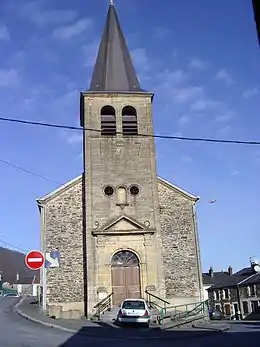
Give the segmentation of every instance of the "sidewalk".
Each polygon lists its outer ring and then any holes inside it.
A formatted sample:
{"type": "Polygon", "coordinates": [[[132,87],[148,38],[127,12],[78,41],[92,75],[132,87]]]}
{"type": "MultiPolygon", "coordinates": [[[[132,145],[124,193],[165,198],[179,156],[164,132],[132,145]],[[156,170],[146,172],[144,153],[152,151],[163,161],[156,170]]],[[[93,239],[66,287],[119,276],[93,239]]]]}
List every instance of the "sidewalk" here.
{"type": "Polygon", "coordinates": [[[198,328],[181,328],[169,330],[163,330],[160,326],[149,329],[131,328],[122,328],[102,322],[97,323],[91,322],[85,319],[78,320],[62,319],[53,319],[42,314],[41,310],[33,298],[23,298],[14,308],[15,312],[26,319],[46,326],[77,334],[81,334],[103,338],[134,339],[142,340],[144,339],[148,340],[183,339],[190,339],[216,333],[217,332],[229,330],[228,324],[223,326],[218,325],[217,329],[208,328],[204,329],[198,328]]]}

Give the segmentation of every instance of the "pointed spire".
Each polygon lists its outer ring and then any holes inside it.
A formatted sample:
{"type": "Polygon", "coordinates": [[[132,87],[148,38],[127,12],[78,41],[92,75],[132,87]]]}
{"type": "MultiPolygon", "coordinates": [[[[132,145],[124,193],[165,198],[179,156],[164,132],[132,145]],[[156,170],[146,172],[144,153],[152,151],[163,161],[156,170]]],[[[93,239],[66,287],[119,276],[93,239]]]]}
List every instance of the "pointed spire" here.
{"type": "Polygon", "coordinates": [[[143,91],[141,88],[134,68],[129,51],[126,44],[115,8],[113,0],[110,0],[110,3],[105,26],[100,44],[96,61],[89,90],[91,92],[139,92],[143,91]]]}

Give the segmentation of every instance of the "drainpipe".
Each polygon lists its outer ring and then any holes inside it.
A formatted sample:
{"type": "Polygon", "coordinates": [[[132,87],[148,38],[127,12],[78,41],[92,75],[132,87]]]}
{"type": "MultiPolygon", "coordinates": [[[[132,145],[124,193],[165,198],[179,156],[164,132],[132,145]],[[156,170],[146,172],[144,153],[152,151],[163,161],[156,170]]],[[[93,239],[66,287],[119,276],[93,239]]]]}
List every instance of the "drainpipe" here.
{"type": "Polygon", "coordinates": [[[237,290],[238,300],[240,314],[239,317],[241,320],[243,315],[242,313],[242,309],[241,298],[240,293],[239,284],[237,284],[237,290]]]}
{"type": "Polygon", "coordinates": [[[198,235],[197,222],[195,208],[195,202],[194,204],[193,202],[192,207],[193,226],[195,245],[196,251],[197,267],[198,271],[199,287],[199,297],[200,303],[202,300],[202,292],[203,288],[202,283],[202,275],[201,266],[200,253],[198,235]]]}

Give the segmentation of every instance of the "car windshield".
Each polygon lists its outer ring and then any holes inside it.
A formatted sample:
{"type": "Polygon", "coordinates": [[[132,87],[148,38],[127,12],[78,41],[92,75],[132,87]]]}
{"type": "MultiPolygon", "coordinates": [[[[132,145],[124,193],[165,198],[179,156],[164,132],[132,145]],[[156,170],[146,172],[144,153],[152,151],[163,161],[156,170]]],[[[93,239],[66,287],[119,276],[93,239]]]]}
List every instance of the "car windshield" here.
{"type": "Polygon", "coordinates": [[[141,310],[145,309],[145,305],[143,301],[131,300],[126,300],[128,301],[124,301],[122,308],[127,309],[143,309],[141,310]]]}

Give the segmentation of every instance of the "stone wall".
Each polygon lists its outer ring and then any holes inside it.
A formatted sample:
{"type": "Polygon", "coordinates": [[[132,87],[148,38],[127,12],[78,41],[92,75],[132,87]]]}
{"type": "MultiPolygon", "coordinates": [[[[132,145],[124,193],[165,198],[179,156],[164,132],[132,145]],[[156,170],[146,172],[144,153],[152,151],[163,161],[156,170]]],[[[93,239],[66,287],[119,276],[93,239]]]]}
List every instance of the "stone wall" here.
{"type": "Polygon", "coordinates": [[[201,283],[200,266],[199,251],[196,246],[195,231],[195,221],[193,209],[194,201],[185,196],[176,190],[159,181],[158,185],[160,206],[161,226],[163,249],[163,256],[166,291],[166,299],[179,298],[183,297],[198,300],[203,288],[200,288],[201,283]]]}
{"type": "Polygon", "coordinates": [[[78,181],[61,193],[53,196],[49,201],[47,199],[44,211],[45,223],[45,248],[47,252],[55,250],[60,251],[60,268],[47,269],[47,304],[60,303],[79,303],[84,301],[83,241],[82,222],[82,182],[78,181]]]}

